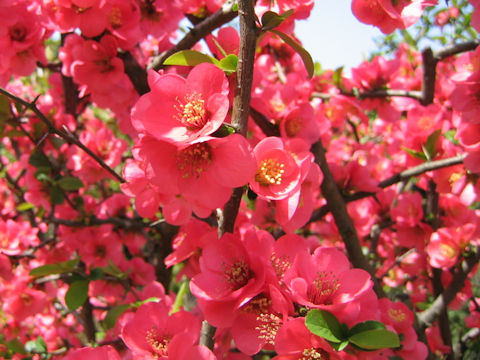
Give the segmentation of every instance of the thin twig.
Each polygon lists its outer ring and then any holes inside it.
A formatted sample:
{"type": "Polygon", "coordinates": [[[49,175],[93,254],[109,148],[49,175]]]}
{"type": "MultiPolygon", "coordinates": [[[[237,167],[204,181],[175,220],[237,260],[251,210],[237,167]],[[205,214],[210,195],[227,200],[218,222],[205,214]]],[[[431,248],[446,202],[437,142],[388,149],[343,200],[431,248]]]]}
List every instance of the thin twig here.
{"type": "Polygon", "coordinates": [[[111,174],[120,182],[125,182],[125,180],[111,168],[101,159],[87,147],[74,136],[67,128],[64,128],[64,131],[57,129],[53,124],[37,107],[34,102],[30,103],[19,97],[0,87],[0,93],[8,97],[17,103],[22,105],[34,112],[37,116],[47,127],[50,132],[55,134],[59,136],[65,140],[70,144],[74,144],[80,148],[96,161],[100,166],[106,170],[111,174]]]}

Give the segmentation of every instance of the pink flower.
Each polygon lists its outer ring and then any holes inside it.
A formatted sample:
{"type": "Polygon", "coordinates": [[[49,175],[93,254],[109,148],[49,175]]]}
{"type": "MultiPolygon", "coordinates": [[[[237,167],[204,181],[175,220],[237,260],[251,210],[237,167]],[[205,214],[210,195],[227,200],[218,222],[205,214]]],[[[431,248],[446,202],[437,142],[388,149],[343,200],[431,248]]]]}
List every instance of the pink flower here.
{"type": "Polygon", "coordinates": [[[183,353],[190,348],[197,342],[200,331],[200,322],[193,314],[183,311],[176,312],[170,316],[168,314],[169,308],[163,303],[157,303],[149,302],[139,307],[134,316],[124,326],[121,333],[121,337],[127,346],[137,358],[148,359],[182,359],[179,355],[183,353]]]}
{"type": "Polygon", "coordinates": [[[254,179],[250,183],[251,189],[261,197],[272,200],[279,200],[284,199],[297,190],[300,184],[301,174],[300,168],[292,155],[287,151],[281,138],[273,137],[268,137],[259,142],[253,150],[257,164],[257,168],[254,179]]]}
{"type": "Polygon", "coordinates": [[[326,359],[335,360],[340,359],[337,354],[328,343],[325,339],[315,335],[309,331],[305,325],[305,318],[299,317],[290,320],[284,323],[282,327],[279,328],[275,341],[275,350],[278,355],[271,360],[291,360],[314,359],[326,359]]]}
{"type": "Polygon", "coordinates": [[[153,71],[148,73],[148,80],[151,91],[140,98],[132,111],[132,122],[137,131],[147,133],[159,140],[180,144],[190,144],[194,141],[199,140],[216,131],[223,124],[229,108],[228,93],[228,82],[222,70],[212,64],[204,63],[193,68],[186,79],[176,74],[161,75],[153,71]]]}
{"type": "Polygon", "coordinates": [[[394,2],[390,0],[352,0],[352,11],[359,21],[371,25],[378,26],[383,33],[387,34],[392,32],[396,29],[403,29],[415,23],[421,16],[425,7],[437,4],[437,0],[400,0],[394,2]]]}
{"type": "Polygon", "coordinates": [[[373,284],[368,273],[360,269],[350,269],[350,263],[344,254],[335,248],[324,248],[317,248],[312,255],[302,252],[298,254],[293,265],[285,274],[283,280],[289,290],[294,301],[310,308],[320,308],[331,312],[338,316],[350,303],[357,301],[372,288],[373,284]]]}
{"type": "MultiPolygon", "coordinates": [[[[171,196],[164,204],[171,207],[163,210],[174,211],[194,211],[199,217],[207,217],[213,209],[223,206],[230,196],[232,188],[245,185],[253,176],[255,171],[255,165],[249,144],[243,136],[236,134],[223,138],[210,138],[202,142],[198,141],[188,146],[180,148],[170,143],[157,140],[149,136],[142,137],[138,146],[139,158],[144,160],[147,180],[155,185],[162,194],[171,196]]],[[[170,212],[167,216],[174,215],[170,212]]],[[[183,218],[188,220],[188,215],[183,218]]]]}
{"type": "Polygon", "coordinates": [[[255,239],[250,238],[250,242],[244,243],[234,234],[226,233],[221,238],[211,242],[203,249],[200,265],[201,272],[193,278],[190,284],[191,291],[197,298],[207,320],[216,327],[227,327],[231,325],[234,317],[234,312],[261,292],[264,286],[266,277],[266,259],[259,256],[263,251],[255,239]]]}
{"type": "Polygon", "coordinates": [[[81,360],[85,359],[94,360],[119,360],[121,359],[117,351],[111,346],[107,345],[108,346],[104,346],[93,348],[87,347],[75,349],[71,350],[66,357],[63,358],[66,360],[81,360]]]}

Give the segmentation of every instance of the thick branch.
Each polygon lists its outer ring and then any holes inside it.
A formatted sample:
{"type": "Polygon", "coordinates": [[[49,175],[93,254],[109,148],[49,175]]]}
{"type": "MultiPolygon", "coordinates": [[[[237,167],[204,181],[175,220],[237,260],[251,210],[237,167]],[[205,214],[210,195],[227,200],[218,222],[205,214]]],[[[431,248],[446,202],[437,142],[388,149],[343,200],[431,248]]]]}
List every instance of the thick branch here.
{"type": "Polygon", "coordinates": [[[147,73],[143,67],[139,64],[133,55],[129,52],[123,52],[118,55],[123,62],[125,71],[131,82],[138,93],[138,94],[142,95],[150,91],[147,79],[147,73]]]}
{"type": "Polygon", "coordinates": [[[154,59],[149,67],[157,71],[163,67],[163,62],[170,56],[179,51],[192,48],[197,42],[214,30],[231,21],[237,16],[237,12],[233,11],[232,8],[234,1],[227,1],[219,11],[202,21],[193,28],[174,46],[154,59]]]}
{"type": "Polygon", "coordinates": [[[320,167],[323,173],[324,178],[321,187],[322,193],[327,201],[327,205],[333,216],[338,229],[344,243],[350,260],[354,267],[363,269],[369,272],[374,282],[374,289],[378,297],[384,297],[385,295],[381,286],[375,275],[375,271],[364,256],[360,244],[360,242],[351,218],[348,213],[345,202],[336,184],[327,162],[324,149],[320,140],[313,145],[311,150],[315,157],[315,161],[320,167]]]}
{"type": "MultiPolygon", "coordinates": [[[[252,0],[239,0],[238,5],[240,17],[240,41],[239,56],[236,74],[237,75],[232,115],[232,125],[239,130],[237,131],[245,136],[246,132],[250,105],[251,89],[253,77],[253,68],[255,53],[257,30],[255,22],[254,4],[252,0]]],[[[220,238],[226,232],[234,232],[234,226],[244,189],[242,188],[234,188],[232,195],[222,211],[218,211],[218,234],[220,238]]],[[[206,321],[202,325],[200,344],[213,349],[213,339],[216,329],[206,321]]]]}
{"type": "Polygon", "coordinates": [[[8,97],[17,103],[23,105],[28,109],[34,112],[37,116],[47,127],[49,132],[58,135],[70,144],[74,144],[80,148],[96,161],[99,165],[115,177],[119,181],[123,183],[125,180],[111,168],[101,159],[87,147],[74,136],[71,132],[67,131],[63,131],[56,128],[53,124],[37,107],[34,102],[30,103],[2,88],[0,88],[0,93],[8,97]]]}

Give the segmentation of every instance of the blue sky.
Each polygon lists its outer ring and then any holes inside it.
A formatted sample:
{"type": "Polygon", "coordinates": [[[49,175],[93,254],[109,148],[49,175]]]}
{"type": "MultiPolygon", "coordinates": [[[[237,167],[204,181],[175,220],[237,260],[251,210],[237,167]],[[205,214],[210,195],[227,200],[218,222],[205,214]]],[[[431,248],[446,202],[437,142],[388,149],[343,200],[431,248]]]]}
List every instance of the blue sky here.
{"type": "Polygon", "coordinates": [[[360,23],[353,15],[350,8],[351,0],[316,0],[311,16],[306,20],[296,22],[296,28],[295,32],[297,36],[302,42],[307,51],[309,51],[315,61],[319,61],[324,69],[334,69],[340,66],[344,65],[346,69],[357,66],[369,52],[375,49],[375,45],[372,38],[381,35],[381,31],[372,26],[360,23]]]}

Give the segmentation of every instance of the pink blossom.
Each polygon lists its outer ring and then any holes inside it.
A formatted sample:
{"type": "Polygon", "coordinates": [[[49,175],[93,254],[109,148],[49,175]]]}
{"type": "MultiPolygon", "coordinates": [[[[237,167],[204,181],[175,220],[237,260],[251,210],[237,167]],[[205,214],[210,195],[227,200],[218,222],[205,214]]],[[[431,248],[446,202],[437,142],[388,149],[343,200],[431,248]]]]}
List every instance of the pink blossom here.
{"type": "Polygon", "coordinates": [[[147,133],[159,140],[180,144],[190,144],[194,141],[202,139],[216,131],[223,124],[229,108],[228,93],[228,82],[222,70],[212,64],[204,63],[193,68],[186,79],[176,74],[169,74],[161,75],[153,71],[148,73],[148,80],[151,91],[140,98],[132,111],[132,122],[137,131],[147,133]]]}
{"type": "Polygon", "coordinates": [[[266,278],[266,260],[257,255],[263,252],[254,239],[247,243],[243,243],[237,236],[227,233],[219,239],[212,241],[203,249],[200,265],[201,272],[193,278],[190,284],[191,291],[197,298],[207,320],[215,326],[226,327],[232,324],[234,312],[261,292],[264,286],[266,278]]]}
{"type": "Polygon", "coordinates": [[[344,254],[335,248],[319,248],[311,255],[304,253],[299,253],[296,258],[294,264],[285,274],[283,280],[290,292],[293,300],[302,305],[312,308],[318,308],[326,310],[338,315],[348,307],[349,303],[357,301],[372,288],[373,284],[368,273],[360,269],[350,269],[350,263],[344,254]]]}
{"type": "Polygon", "coordinates": [[[93,360],[119,360],[121,359],[117,351],[111,346],[107,345],[108,346],[104,346],[93,348],[87,347],[74,349],[69,351],[68,355],[63,358],[66,360],[82,360],[87,358],[93,360]]]}

